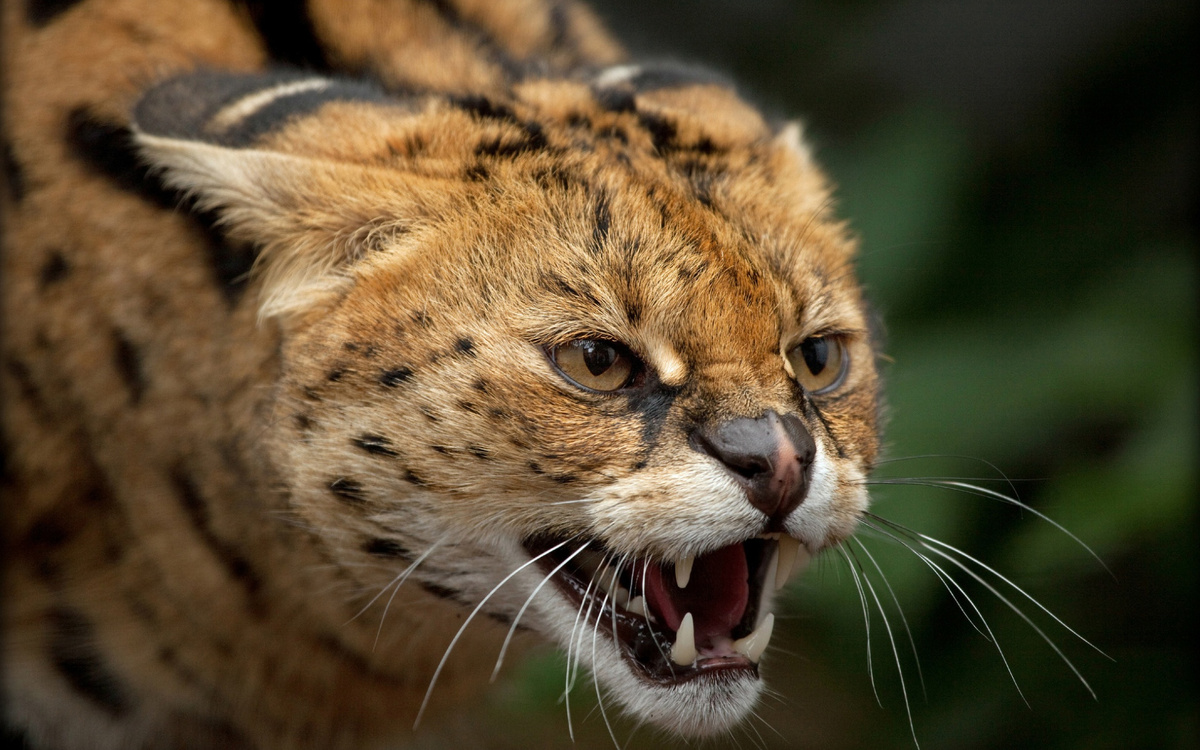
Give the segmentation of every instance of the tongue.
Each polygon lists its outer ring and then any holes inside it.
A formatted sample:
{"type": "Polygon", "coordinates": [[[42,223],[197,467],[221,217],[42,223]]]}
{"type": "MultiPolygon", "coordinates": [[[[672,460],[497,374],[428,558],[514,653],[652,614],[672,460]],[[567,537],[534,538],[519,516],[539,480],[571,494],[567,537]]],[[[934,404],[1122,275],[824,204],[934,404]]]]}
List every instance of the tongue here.
{"type": "Polygon", "coordinates": [[[673,571],[666,571],[659,565],[649,565],[646,570],[645,583],[646,600],[652,612],[673,631],[677,631],[685,614],[691,612],[693,619],[695,643],[702,649],[711,643],[713,636],[728,636],[744,615],[749,594],[747,561],[742,544],[735,544],[695,559],[687,589],[678,589],[673,571]]]}

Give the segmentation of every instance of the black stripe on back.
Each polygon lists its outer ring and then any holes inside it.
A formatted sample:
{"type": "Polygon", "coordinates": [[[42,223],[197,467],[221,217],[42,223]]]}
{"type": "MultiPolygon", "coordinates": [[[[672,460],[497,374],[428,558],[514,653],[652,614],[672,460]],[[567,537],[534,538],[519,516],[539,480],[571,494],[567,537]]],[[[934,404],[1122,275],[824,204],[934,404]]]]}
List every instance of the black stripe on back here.
{"type": "Polygon", "coordinates": [[[50,621],[52,632],[49,645],[50,657],[54,666],[74,689],[114,717],[122,716],[129,711],[130,703],[128,692],[114,675],[103,659],[97,648],[93,624],[77,610],[61,607],[50,611],[50,621]]]}
{"type": "Polygon", "coordinates": [[[26,17],[29,23],[36,27],[43,27],[63,13],[78,4],[81,0],[26,0],[26,17]]]}
{"type": "Polygon", "coordinates": [[[332,69],[328,58],[317,36],[305,0],[234,0],[235,5],[244,9],[255,26],[266,47],[271,58],[284,63],[317,71],[328,71],[332,69]]]}
{"type": "Polygon", "coordinates": [[[191,477],[179,467],[171,472],[170,478],[181,502],[200,538],[214,553],[232,578],[241,582],[248,596],[252,607],[257,611],[261,610],[262,604],[259,597],[261,586],[261,578],[241,552],[228,542],[218,536],[212,527],[208,504],[191,477]]]}
{"type": "Polygon", "coordinates": [[[5,183],[10,197],[14,203],[20,203],[26,194],[27,184],[23,167],[17,159],[11,143],[6,138],[0,150],[0,162],[3,170],[5,183]]]}

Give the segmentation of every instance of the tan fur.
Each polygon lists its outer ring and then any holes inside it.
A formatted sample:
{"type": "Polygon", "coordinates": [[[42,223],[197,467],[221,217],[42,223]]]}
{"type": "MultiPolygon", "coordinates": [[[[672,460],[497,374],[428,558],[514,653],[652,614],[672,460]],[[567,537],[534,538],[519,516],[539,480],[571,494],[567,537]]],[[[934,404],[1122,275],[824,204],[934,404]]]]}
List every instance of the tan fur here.
{"type": "MultiPolygon", "coordinates": [[[[552,7],[536,1],[456,3],[467,31],[436,15],[433,3],[312,2],[312,24],[332,64],[373,75],[401,95],[396,104],[332,101],[241,148],[143,131],[138,145],[166,181],[221,215],[225,241],[259,248],[253,280],[232,300],[214,280],[205,238],[184,210],[169,210],[95,172],[64,138],[73,109],[124,128],[142,91],[178,72],[204,66],[247,72],[265,68],[269,54],[245,11],[219,1],[85,0],[36,28],[17,2],[4,3],[4,133],[22,173],[24,193],[4,202],[5,623],[3,663],[8,719],[44,747],[370,747],[406,736],[444,649],[472,606],[521,562],[518,540],[542,532],[593,535],[614,551],[667,560],[736,542],[761,531],[761,517],[687,441],[688,420],[796,411],[797,388],[780,355],[810,335],[834,332],[846,340],[853,363],[847,383],[821,406],[824,422],[808,424],[829,466],[828,496],[787,529],[816,551],[849,535],[866,503],[858,482],[875,456],[877,386],[865,312],[851,269],[852,243],[828,213],[829,190],[794,128],[774,129],[727,88],[707,83],[628,93],[637,111],[601,106],[594,74],[623,56],[586,10],[567,3],[567,43],[553,40],[552,7]],[[679,393],[649,443],[644,420],[609,397],[579,392],[551,369],[542,348],[597,334],[623,341],[679,393]],[[370,548],[373,539],[402,542],[410,558],[435,547],[414,580],[399,590],[375,642],[383,601],[355,616],[409,564],[370,548]],[[479,50],[483,31],[514,60],[548,62],[517,78],[479,50]],[[443,94],[488,96],[516,117],[478,117],[443,94]],[[480,153],[481,144],[520,144],[528,130],[536,122],[544,145],[513,155],[480,153]],[[655,142],[655,121],[672,124],[671,149],[655,142]],[[353,503],[330,489],[351,478],[359,489],[353,503]],[[380,379],[403,368],[412,374],[392,386],[380,379]],[[363,436],[386,438],[367,451],[363,436]]],[[[508,626],[480,615],[453,651],[432,695],[431,715],[457,708],[485,681],[508,626]]],[[[541,576],[530,571],[490,600],[484,612],[509,621],[541,576]]],[[[695,717],[682,713],[660,721],[687,734],[695,717]]],[[[548,635],[550,614],[537,610],[525,624],[548,635]]]]}

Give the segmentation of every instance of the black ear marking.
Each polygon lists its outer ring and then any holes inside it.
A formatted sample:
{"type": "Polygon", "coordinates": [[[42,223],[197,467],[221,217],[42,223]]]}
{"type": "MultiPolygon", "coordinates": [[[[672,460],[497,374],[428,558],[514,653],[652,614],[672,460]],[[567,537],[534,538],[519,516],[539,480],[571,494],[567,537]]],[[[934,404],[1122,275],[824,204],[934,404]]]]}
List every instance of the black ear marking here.
{"type": "Polygon", "coordinates": [[[240,74],[211,70],[201,70],[168,79],[147,91],[135,107],[133,118],[137,128],[149,135],[200,141],[231,147],[246,147],[264,135],[284,127],[289,121],[312,113],[330,101],[363,101],[398,104],[400,100],[390,98],[381,88],[370,83],[318,76],[295,70],[280,70],[256,74],[240,74]]]}

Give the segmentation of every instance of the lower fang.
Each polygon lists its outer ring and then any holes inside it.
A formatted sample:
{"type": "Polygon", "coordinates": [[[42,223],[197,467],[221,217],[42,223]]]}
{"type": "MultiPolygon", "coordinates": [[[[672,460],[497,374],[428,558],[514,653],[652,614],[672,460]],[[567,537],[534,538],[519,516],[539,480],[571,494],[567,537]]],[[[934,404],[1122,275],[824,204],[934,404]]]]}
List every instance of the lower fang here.
{"type": "Polygon", "coordinates": [[[689,666],[693,664],[698,654],[694,638],[694,628],[692,616],[690,612],[684,615],[676,635],[676,639],[671,651],[671,660],[676,664],[682,666],[689,666]]]}
{"type": "Polygon", "coordinates": [[[648,615],[644,597],[639,595],[629,600],[625,607],[626,610],[634,614],[644,616],[648,615]]]}
{"type": "Polygon", "coordinates": [[[774,617],[773,613],[768,613],[764,619],[755,630],[745,637],[734,641],[733,646],[734,650],[745,657],[754,664],[758,664],[770,640],[773,629],[774,617]]]}

